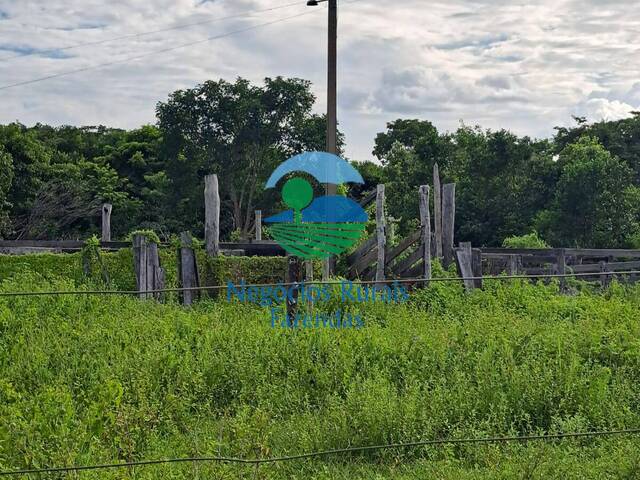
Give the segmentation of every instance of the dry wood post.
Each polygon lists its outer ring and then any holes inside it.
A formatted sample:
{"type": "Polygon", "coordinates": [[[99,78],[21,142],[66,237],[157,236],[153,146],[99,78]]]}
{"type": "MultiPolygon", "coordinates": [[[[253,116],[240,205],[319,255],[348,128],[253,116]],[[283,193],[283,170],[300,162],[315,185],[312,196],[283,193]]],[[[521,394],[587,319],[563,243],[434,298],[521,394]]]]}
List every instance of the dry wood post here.
{"type": "Polygon", "coordinates": [[[442,226],[443,248],[444,265],[446,269],[453,261],[454,253],[454,240],[455,218],[455,184],[444,184],[442,191],[442,226]]]}
{"type": "Polygon", "coordinates": [[[439,172],[439,167],[437,163],[435,163],[433,170],[434,200],[434,217],[435,249],[435,254],[437,258],[442,258],[443,252],[442,225],[442,190],[439,172]]]}
{"type": "MultiPolygon", "coordinates": [[[[556,266],[556,273],[559,275],[566,275],[566,257],[564,249],[559,249],[557,253],[556,266]]],[[[566,277],[559,277],[560,283],[560,291],[563,292],[566,290],[566,277]]]]}
{"type": "Polygon", "coordinates": [[[313,281],[314,277],[314,268],[313,261],[311,260],[306,260],[304,261],[305,269],[305,280],[310,282],[313,281]]]}
{"type": "Polygon", "coordinates": [[[205,187],[204,191],[205,203],[205,241],[207,253],[212,256],[216,256],[220,254],[219,239],[220,217],[220,199],[218,181],[217,175],[214,174],[205,176],[205,187]]]}
{"type": "Polygon", "coordinates": [[[507,256],[508,258],[508,262],[507,269],[508,275],[513,276],[517,275],[520,273],[522,266],[522,255],[512,254],[507,256]]]}
{"type": "MultiPolygon", "coordinates": [[[[187,289],[199,287],[199,278],[195,253],[193,249],[193,240],[190,232],[182,232],[180,236],[181,246],[180,250],[179,275],[181,287],[187,289]]],[[[184,290],[182,297],[183,305],[191,305],[198,295],[198,290],[184,290]]]]}
{"type": "Polygon", "coordinates": [[[473,281],[476,288],[482,288],[483,286],[482,275],[483,277],[482,258],[482,253],[481,249],[475,248],[472,251],[472,268],[473,276],[477,278],[473,281]]]}
{"type": "Polygon", "coordinates": [[[464,279],[465,290],[469,291],[475,288],[475,281],[470,277],[473,277],[472,255],[472,247],[470,242],[460,242],[459,247],[455,252],[460,274],[464,279]]]}
{"type": "MultiPolygon", "coordinates": [[[[426,280],[431,280],[431,226],[429,204],[429,186],[423,184],[419,189],[419,202],[421,226],[422,255],[423,259],[423,275],[426,280]]],[[[427,286],[429,282],[425,282],[425,286],[427,286]]]]}
{"type": "Polygon", "coordinates": [[[136,277],[136,284],[140,298],[161,298],[161,293],[144,293],[154,290],[159,290],[164,289],[165,283],[165,272],[160,266],[158,250],[157,244],[148,240],[146,236],[138,234],[134,236],[133,242],[134,266],[136,277]]]}
{"type": "Polygon", "coordinates": [[[609,270],[608,262],[604,261],[600,261],[599,264],[601,274],[600,277],[600,281],[602,288],[606,288],[609,285],[610,281],[610,275],[607,273],[611,270],[609,270]]]}
{"type": "Polygon", "coordinates": [[[375,277],[376,282],[385,280],[385,271],[386,229],[384,212],[385,198],[385,184],[377,185],[376,208],[376,224],[377,246],[377,261],[375,277]]]}
{"type": "MultiPolygon", "coordinates": [[[[291,327],[295,326],[295,319],[298,308],[298,289],[297,285],[292,287],[287,287],[291,292],[291,296],[287,295],[286,302],[287,325],[291,327]]],[[[296,284],[301,282],[301,269],[300,267],[301,263],[299,258],[290,254],[287,258],[287,266],[286,283],[291,284],[296,284]]]]}
{"type": "Polygon", "coordinates": [[[255,240],[257,241],[261,241],[262,239],[262,214],[261,210],[256,210],[255,213],[255,240]]]}
{"type": "Polygon", "coordinates": [[[112,204],[106,203],[102,205],[102,229],[101,242],[111,242],[111,222],[112,204]]]}

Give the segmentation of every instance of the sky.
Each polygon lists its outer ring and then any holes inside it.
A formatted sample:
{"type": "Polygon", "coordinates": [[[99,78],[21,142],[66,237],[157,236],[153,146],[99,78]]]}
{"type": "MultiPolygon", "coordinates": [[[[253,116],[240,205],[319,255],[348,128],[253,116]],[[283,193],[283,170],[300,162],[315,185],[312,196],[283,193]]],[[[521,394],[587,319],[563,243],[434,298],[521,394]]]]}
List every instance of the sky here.
{"type": "MultiPolygon", "coordinates": [[[[552,136],[554,126],[572,125],[572,115],[586,116],[589,121],[624,118],[640,108],[640,11],[632,0],[534,0],[528,3],[509,0],[339,0],[338,120],[346,138],[346,157],[355,160],[370,160],[375,134],[385,130],[387,122],[400,118],[417,118],[432,121],[440,131],[453,131],[462,124],[493,129],[507,128],[515,133],[539,138],[552,136]]],[[[238,75],[260,84],[265,77],[283,76],[310,79],[317,97],[316,112],[325,111],[327,10],[291,0],[0,0],[0,123],[94,125],[129,128],[155,122],[155,105],[174,90],[189,88],[210,79],[234,80],[238,75]],[[1,87],[50,76],[47,80],[6,88],[1,87]],[[205,41],[230,32],[239,33],[205,41]]]]}

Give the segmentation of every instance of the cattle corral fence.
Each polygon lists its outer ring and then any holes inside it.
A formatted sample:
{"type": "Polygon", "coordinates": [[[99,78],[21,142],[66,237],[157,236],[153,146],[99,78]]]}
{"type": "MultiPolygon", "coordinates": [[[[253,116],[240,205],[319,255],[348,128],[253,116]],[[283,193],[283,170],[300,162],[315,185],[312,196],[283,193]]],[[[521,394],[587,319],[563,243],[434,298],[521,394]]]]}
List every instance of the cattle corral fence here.
{"type": "MultiPolygon", "coordinates": [[[[549,248],[541,249],[474,248],[468,241],[454,245],[456,184],[452,183],[442,185],[437,163],[433,171],[433,186],[425,185],[419,187],[417,194],[418,198],[420,226],[393,246],[390,242],[385,207],[385,185],[379,185],[359,202],[363,208],[375,204],[375,230],[354,251],[345,256],[344,275],[351,280],[383,282],[397,280],[418,279],[424,286],[431,279],[432,259],[438,259],[446,269],[454,262],[467,290],[482,287],[483,277],[504,274],[511,276],[530,276],[536,279],[558,277],[562,288],[566,287],[567,278],[575,274],[583,280],[599,282],[605,288],[615,276],[626,282],[636,282],[639,276],[631,271],[640,270],[640,250],[619,249],[549,248]]],[[[263,256],[286,256],[286,252],[277,242],[262,239],[262,211],[256,210],[253,239],[239,242],[220,242],[219,235],[221,205],[217,175],[207,175],[205,179],[205,247],[208,255],[263,256]]],[[[141,234],[133,237],[134,266],[137,287],[144,299],[150,296],[144,292],[164,289],[164,272],[159,260],[158,245],[141,234]]],[[[85,242],[76,240],[0,240],[0,254],[64,253],[81,251],[85,246],[85,242]]],[[[180,286],[187,289],[201,287],[190,232],[182,232],[178,275],[180,286]]],[[[104,204],[102,210],[102,231],[100,247],[108,252],[132,247],[132,242],[111,241],[111,204],[104,204]]],[[[304,268],[294,257],[290,257],[288,270],[284,276],[287,282],[313,281],[313,268],[310,261],[305,261],[304,268]]],[[[193,295],[184,295],[183,302],[190,305],[193,295]]],[[[328,280],[328,275],[323,271],[323,281],[328,280]]]]}

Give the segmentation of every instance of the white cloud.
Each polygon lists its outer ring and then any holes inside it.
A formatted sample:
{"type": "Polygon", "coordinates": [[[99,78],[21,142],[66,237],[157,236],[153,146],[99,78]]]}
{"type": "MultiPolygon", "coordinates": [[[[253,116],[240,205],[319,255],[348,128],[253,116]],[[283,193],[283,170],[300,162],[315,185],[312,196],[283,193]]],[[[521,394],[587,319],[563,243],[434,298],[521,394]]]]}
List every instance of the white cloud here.
{"type": "MultiPolygon", "coordinates": [[[[461,120],[491,128],[509,128],[520,134],[550,136],[555,125],[571,124],[571,114],[584,114],[591,118],[619,118],[640,107],[640,12],[623,0],[540,0],[532,4],[501,0],[458,0],[442,1],[404,0],[383,3],[376,0],[361,0],[350,3],[340,0],[339,121],[347,136],[349,157],[361,159],[369,158],[376,132],[384,130],[386,122],[403,116],[431,119],[440,129],[455,129],[461,120]]],[[[318,98],[317,110],[324,110],[326,73],[326,10],[316,7],[316,13],[223,39],[130,62],[6,90],[0,90],[0,122],[96,124],[130,127],[154,121],[154,105],[176,89],[189,87],[208,79],[242,76],[255,81],[278,74],[311,79],[318,98]]],[[[30,49],[44,50],[237,14],[244,11],[274,7],[274,0],[154,0],[124,0],[116,2],[93,0],[25,0],[0,3],[0,59],[30,49]]],[[[259,23],[310,11],[301,0],[300,5],[240,18],[80,48],[23,57],[0,62],[0,86],[187,43],[259,23]]]]}

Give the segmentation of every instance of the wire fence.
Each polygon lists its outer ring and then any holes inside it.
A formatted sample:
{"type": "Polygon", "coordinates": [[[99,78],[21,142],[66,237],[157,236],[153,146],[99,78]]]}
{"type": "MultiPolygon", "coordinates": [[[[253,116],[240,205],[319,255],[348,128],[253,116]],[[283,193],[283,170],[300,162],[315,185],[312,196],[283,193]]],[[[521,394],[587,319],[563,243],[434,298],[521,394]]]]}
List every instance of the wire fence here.
{"type": "MultiPolygon", "coordinates": [[[[264,283],[256,284],[242,284],[241,286],[246,288],[281,287],[294,287],[303,285],[340,285],[346,282],[351,282],[355,285],[402,284],[428,284],[432,282],[457,282],[481,280],[486,281],[505,281],[521,279],[526,280],[541,280],[557,278],[571,278],[634,275],[640,274],[640,270],[628,270],[624,271],[595,273],[589,272],[583,272],[559,274],[533,274],[486,276],[456,277],[441,277],[428,279],[422,278],[408,278],[364,281],[338,280],[327,280],[296,282],[264,283]]],[[[167,288],[148,290],[74,290],[52,291],[30,291],[0,292],[0,297],[39,296],[75,295],[147,295],[165,293],[176,293],[192,291],[214,291],[228,289],[229,284],[208,286],[167,288]]]]}
{"type": "Polygon", "coordinates": [[[438,439],[401,443],[396,443],[326,450],[285,456],[262,458],[247,458],[216,456],[170,458],[117,463],[60,467],[53,467],[37,469],[10,470],[0,471],[0,476],[11,476],[33,474],[76,472],[92,470],[98,470],[181,463],[226,463],[250,465],[270,464],[303,460],[333,455],[406,448],[447,445],[500,443],[546,441],[581,438],[592,438],[640,434],[640,427],[630,429],[624,429],[601,431],[577,432],[516,436],[469,438],[454,438],[438,439]]]}

